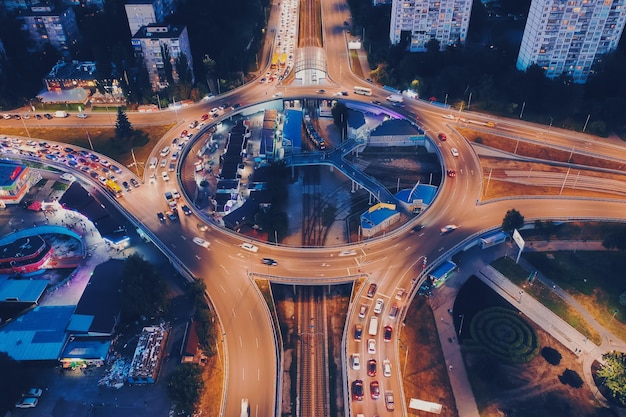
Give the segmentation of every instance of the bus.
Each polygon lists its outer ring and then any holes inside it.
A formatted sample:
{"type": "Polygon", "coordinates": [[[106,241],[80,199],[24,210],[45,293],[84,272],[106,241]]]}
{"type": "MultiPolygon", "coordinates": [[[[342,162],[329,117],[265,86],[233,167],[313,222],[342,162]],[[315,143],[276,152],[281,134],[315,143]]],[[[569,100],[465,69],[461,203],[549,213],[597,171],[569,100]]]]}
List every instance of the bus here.
{"type": "Polygon", "coordinates": [[[279,60],[279,56],[276,52],[273,56],[271,63],[271,69],[276,69],[278,65],[279,60]]]}
{"type": "Polygon", "coordinates": [[[106,187],[114,196],[118,198],[122,196],[122,190],[120,186],[114,181],[112,180],[107,180],[105,184],[106,187]]]}
{"type": "Polygon", "coordinates": [[[354,89],[354,93],[357,94],[368,96],[372,96],[372,92],[370,88],[363,87],[359,86],[355,86],[354,89]]]}

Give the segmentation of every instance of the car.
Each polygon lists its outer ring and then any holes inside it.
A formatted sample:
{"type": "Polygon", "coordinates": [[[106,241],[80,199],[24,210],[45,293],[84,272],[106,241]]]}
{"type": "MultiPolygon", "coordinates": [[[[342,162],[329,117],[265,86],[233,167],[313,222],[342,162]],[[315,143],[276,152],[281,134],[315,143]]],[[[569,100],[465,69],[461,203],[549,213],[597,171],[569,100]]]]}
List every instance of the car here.
{"type": "Polygon", "coordinates": [[[382,103],[381,101],[377,100],[373,100],[372,103],[376,105],[381,105],[382,103]]]}
{"type": "Polygon", "coordinates": [[[264,77],[260,79],[259,82],[262,84],[266,82],[266,77],[265,79],[264,77]]]}
{"type": "Polygon", "coordinates": [[[394,396],[392,391],[386,391],[385,394],[385,405],[387,410],[390,411],[394,411],[395,407],[394,400],[394,396]]]}
{"type": "Polygon", "coordinates": [[[47,119],[49,120],[53,119],[53,116],[51,114],[47,113],[46,112],[43,116],[47,119]]]}
{"type": "Polygon", "coordinates": [[[443,115],[443,118],[451,120],[454,120],[454,116],[451,114],[445,114],[447,115],[443,115]]]}
{"type": "Polygon", "coordinates": [[[249,417],[250,413],[249,415],[250,408],[249,410],[249,400],[246,398],[242,398],[241,405],[241,411],[240,416],[243,417],[249,417]]]}
{"type": "Polygon", "coordinates": [[[355,353],[351,355],[351,366],[353,370],[360,370],[360,355],[361,354],[355,353]]]}
{"type": "Polygon", "coordinates": [[[232,109],[236,109],[240,107],[241,105],[238,103],[236,103],[232,105],[232,109]]]}
{"type": "Polygon", "coordinates": [[[80,166],[80,170],[87,173],[88,172],[90,172],[90,168],[86,166],[82,166],[81,168],[80,166]]]}
{"type": "Polygon", "coordinates": [[[39,388],[30,388],[30,389],[23,393],[22,392],[22,397],[37,398],[41,397],[43,391],[39,388]]]}
{"type": "Polygon", "coordinates": [[[172,211],[168,212],[167,213],[167,217],[173,222],[177,220],[178,220],[178,213],[176,209],[177,208],[172,208],[172,211]]]}
{"type": "Polygon", "coordinates": [[[181,197],[180,193],[176,190],[175,189],[171,191],[172,195],[173,198],[176,199],[180,199],[181,197]]]}
{"type": "Polygon", "coordinates": [[[440,230],[442,235],[453,231],[457,229],[459,227],[456,225],[452,224],[444,226],[440,230]]]}
{"type": "Polygon", "coordinates": [[[391,320],[395,320],[396,317],[399,310],[399,308],[397,305],[393,305],[390,310],[389,315],[389,319],[391,320]]]}
{"type": "Polygon", "coordinates": [[[284,94],[282,92],[278,92],[274,94],[273,97],[276,98],[280,97],[284,94]]]}
{"type": "Polygon", "coordinates": [[[188,135],[188,131],[187,130],[183,130],[182,132],[181,130],[180,137],[181,138],[182,138],[188,135]]]}
{"type": "Polygon", "coordinates": [[[316,91],[318,94],[322,94],[326,92],[327,91],[323,89],[319,89],[316,91]]]}
{"type": "MultiPolygon", "coordinates": [[[[109,171],[109,169],[105,167],[102,167],[101,169],[102,173],[107,174],[109,171]]],[[[94,167],[94,170],[96,167],[98,166],[94,167]]]]}
{"type": "Polygon", "coordinates": [[[206,114],[206,113],[202,115],[201,118],[202,121],[206,121],[209,117],[209,114],[206,114]]]}
{"type": "Polygon", "coordinates": [[[168,145],[161,150],[160,155],[162,157],[164,157],[169,154],[170,150],[170,148],[168,145]]]}
{"type": "Polygon", "coordinates": [[[149,177],[149,182],[152,183],[156,182],[157,179],[156,174],[152,173],[151,173],[149,177]]]}
{"type": "Polygon", "coordinates": [[[199,237],[194,237],[192,240],[194,243],[205,248],[209,248],[210,244],[211,243],[199,237]]]}
{"type": "Polygon", "coordinates": [[[447,136],[443,133],[439,133],[438,136],[439,140],[444,141],[448,140],[447,139],[447,136]]]}
{"type": "Polygon", "coordinates": [[[91,171],[89,175],[93,178],[96,179],[100,176],[99,175],[96,171],[91,171]]]}
{"type": "Polygon", "coordinates": [[[163,171],[162,174],[162,179],[165,181],[169,181],[169,176],[167,172],[163,171]]]}
{"type": "Polygon", "coordinates": [[[130,182],[133,186],[133,187],[138,188],[140,185],[138,181],[136,179],[132,178],[131,177],[130,182]]]}
{"type": "Polygon", "coordinates": [[[167,159],[162,159],[160,162],[160,166],[161,168],[165,168],[167,165],[167,159]]]}
{"type": "Polygon", "coordinates": [[[452,169],[448,169],[446,172],[447,176],[450,177],[455,177],[456,175],[456,171],[452,169]]]}
{"type": "Polygon", "coordinates": [[[230,104],[226,102],[224,103],[222,103],[219,107],[220,110],[224,110],[229,107],[230,107],[230,104]]]}
{"type": "Polygon", "coordinates": [[[189,128],[192,129],[196,127],[199,123],[197,120],[192,121],[189,125],[189,128]]]}
{"type": "Polygon", "coordinates": [[[219,108],[217,107],[215,107],[211,109],[209,113],[211,116],[215,117],[218,112],[219,112],[219,108]]]}
{"type": "Polygon", "coordinates": [[[109,169],[110,169],[114,172],[121,175],[122,171],[118,166],[114,165],[110,165],[109,169]]]}
{"type": "Polygon", "coordinates": [[[386,377],[390,377],[391,375],[391,362],[387,359],[386,358],[383,362],[383,375],[386,377]]]}
{"type": "Polygon", "coordinates": [[[362,401],[364,393],[363,392],[363,381],[358,379],[352,382],[352,397],[353,401],[362,401]]]}
{"type": "Polygon", "coordinates": [[[356,251],[354,250],[346,250],[342,251],[337,255],[342,257],[345,256],[352,256],[356,255],[356,251]]]}
{"type": "Polygon", "coordinates": [[[383,300],[379,298],[376,302],[373,310],[375,314],[379,314],[381,313],[384,306],[384,302],[383,300]]]}
{"type": "Polygon", "coordinates": [[[393,330],[391,326],[388,325],[384,327],[384,340],[385,342],[389,342],[391,339],[393,330]]]}
{"type": "Polygon", "coordinates": [[[191,215],[192,213],[191,209],[186,205],[183,205],[181,208],[185,215],[191,215]]]}
{"type": "Polygon", "coordinates": [[[372,399],[378,399],[380,396],[380,388],[379,383],[377,380],[373,380],[375,381],[370,382],[370,395],[372,399]]]}
{"type": "Polygon", "coordinates": [[[79,113],[78,112],[77,117],[83,119],[85,119],[89,116],[85,113],[79,113]]]}
{"type": "Polygon", "coordinates": [[[179,153],[177,152],[173,152],[170,158],[171,158],[172,161],[174,161],[178,159],[179,153]]]}
{"type": "Polygon", "coordinates": [[[451,153],[454,157],[458,157],[459,155],[459,153],[457,149],[455,148],[451,148],[451,153]]]}
{"type": "Polygon", "coordinates": [[[9,114],[4,114],[3,117],[6,121],[7,120],[11,119],[11,115],[9,114]]]}
{"type": "Polygon", "coordinates": [[[372,377],[375,376],[376,376],[377,370],[377,364],[376,360],[372,358],[373,359],[369,359],[367,363],[367,375],[372,377]]]}
{"type": "Polygon", "coordinates": [[[208,226],[205,224],[199,223],[198,222],[197,227],[200,231],[206,231],[208,230],[208,226]]]}
{"type": "Polygon", "coordinates": [[[32,408],[36,407],[38,403],[38,399],[37,398],[29,397],[25,397],[27,398],[23,398],[15,404],[16,409],[17,408],[32,408]]]}
{"type": "Polygon", "coordinates": [[[12,117],[15,119],[20,120],[22,117],[18,114],[14,114],[12,117]]]}
{"type": "Polygon", "coordinates": [[[372,298],[373,298],[376,292],[377,288],[377,284],[373,283],[371,284],[370,285],[368,289],[367,296],[367,297],[372,298]]]}
{"type": "Polygon", "coordinates": [[[368,354],[376,354],[376,343],[375,339],[368,339],[367,345],[368,349],[368,354]]]}
{"type": "Polygon", "coordinates": [[[271,266],[275,266],[279,263],[273,259],[269,258],[262,258],[262,263],[265,265],[271,266]]]}
{"type": "Polygon", "coordinates": [[[29,114],[26,114],[22,115],[22,118],[28,120],[26,119],[30,119],[30,115],[29,114]]]}
{"type": "Polygon", "coordinates": [[[363,326],[359,324],[356,324],[354,328],[354,337],[355,341],[360,342],[362,339],[363,326]]]}
{"type": "Polygon", "coordinates": [[[98,177],[98,181],[99,181],[104,185],[109,180],[104,176],[100,176],[98,177]]]}
{"type": "Polygon", "coordinates": [[[347,96],[349,95],[348,91],[342,91],[339,93],[343,96],[347,96]]]}
{"type": "Polygon", "coordinates": [[[91,161],[95,163],[99,162],[100,158],[96,155],[94,154],[90,154],[89,157],[90,160],[91,158],[91,161]]]}
{"type": "Polygon", "coordinates": [[[239,246],[243,249],[254,253],[258,252],[258,247],[249,243],[243,243],[239,246]]]}
{"type": "Polygon", "coordinates": [[[124,181],[122,184],[123,187],[128,191],[130,191],[130,187],[128,182],[124,181]]]}
{"type": "Polygon", "coordinates": [[[360,306],[359,315],[358,313],[359,318],[364,318],[366,314],[367,310],[367,305],[363,304],[360,306]]]}

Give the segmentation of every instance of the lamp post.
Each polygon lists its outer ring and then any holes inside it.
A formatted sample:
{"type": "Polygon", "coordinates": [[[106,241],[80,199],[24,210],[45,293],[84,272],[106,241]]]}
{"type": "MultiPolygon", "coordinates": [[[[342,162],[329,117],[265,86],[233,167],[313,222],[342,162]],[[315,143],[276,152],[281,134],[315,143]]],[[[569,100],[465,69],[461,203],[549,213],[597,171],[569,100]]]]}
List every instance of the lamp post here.
{"type": "Polygon", "coordinates": [[[613,314],[611,320],[609,321],[609,325],[606,327],[610,326],[617,313],[620,311],[616,309],[613,312],[613,314]]]}
{"type": "Polygon", "coordinates": [[[548,128],[549,132],[551,128],[553,123],[553,117],[549,115],[550,119],[549,130],[548,128]]]}
{"type": "Polygon", "coordinates": [[[459,316],[461,320],[459,329],[458,334],[459,337],[461,335],[464,321],[464,314],[460,314],[459,316]]]}
{"type": "Polygon", "coordinates": [[[590,118],[590,114],[589,113],[586,119],[585,123],[583,127],[582,132],[585,132],[587,126],[590,118]]]}
{"type": "Polygon", "coordinates": [[[525,108],[525,103],[526,105],[525,101],[524,101],[522,106],[519,118],[522,119],[524,110],[525,108]]]}

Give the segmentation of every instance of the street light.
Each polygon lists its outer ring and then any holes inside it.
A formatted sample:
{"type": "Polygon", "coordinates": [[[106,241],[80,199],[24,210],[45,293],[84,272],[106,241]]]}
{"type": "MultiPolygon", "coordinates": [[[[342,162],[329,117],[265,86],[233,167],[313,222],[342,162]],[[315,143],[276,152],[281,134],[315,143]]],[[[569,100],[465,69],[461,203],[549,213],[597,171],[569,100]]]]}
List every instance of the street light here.
{"type": "Polygon", "coordinates": [[[613,312],[613,314],[608,326],[607,327],[611,325],[612,322],[615,317],[615,315],[620,311],[616,309],[613,312]]]}
{"type": "Polygon", "coordinates": [[[459,317],[461,320],[459,329],[458,334],[459,337],[461,335],[464,321],[464,314],[460,314],[459,317]]]}

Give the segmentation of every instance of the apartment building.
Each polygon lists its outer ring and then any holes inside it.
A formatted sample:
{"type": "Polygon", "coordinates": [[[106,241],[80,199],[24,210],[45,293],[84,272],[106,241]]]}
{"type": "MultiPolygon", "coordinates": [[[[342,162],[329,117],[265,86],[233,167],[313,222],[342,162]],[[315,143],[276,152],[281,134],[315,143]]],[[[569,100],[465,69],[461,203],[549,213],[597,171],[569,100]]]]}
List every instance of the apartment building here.
{"type": "Polygon", "coordinates": [[[166,50],[170,58],[173,78],[176,82],[179,78],[176,68],[176,61],[181,54],[185,54],[188,64],[188,68],[191,73],[193,79],[193,65],[191,51],[186,26],[180,25],[170,25],[154,23],[140,28],[138,32],[134,35],[131,41],[136,54],[140,54],[143,59],[154,91],[160,90],[168,86],[166,70],[163,51],[166,50]]]}
{"type": "Polygon", "coordinates": [[[71,7],[65,7],[57,11],[53,6],[34,6],[28,11],[21,14],[19,18],[22,22],[22,29],[29,33],[34,45],[34,50],[41,51],[47,43],[51,44],[54,48],[62,52],[74,45],[79,41],[80,35],[76,19],[76,15],[71,7]]]}
{"type": "Polygon", "coordinates": [[[130,31],[131,35],[135,35],[141,27],[154,23],[159,23],[163,22],[165,18],[174,12],[175,8],[175,4],[174,0],[130,0],[125,4],[125,8],[130,31]]]}
{"type": "Polygon", "coordinates": [[[390,40],[392,44],[398,44],[401,40],[403,32],[410,34],[409,51],[414,52],[421,52],[426,51],[426,46],[431,39],[435,39],[440,42],[440,49],[444,51],[446,47],[465,43],[471,14],[472,0],[393,0],[392,5],[390,32],[390,40]]]}
{"type": "Polygon", "coordinates": [[[618,45],[626,20],[626,2],[622,0],[533,0],[530,9],[517,61],[517,68],[524,71],[531,65],[536,64],[544,69],[548,78],[557,77],[564,73],[572,77],[575,83],[585,83],[592,70],[593,65],[598,57],[614,50],[618,45]]]}

